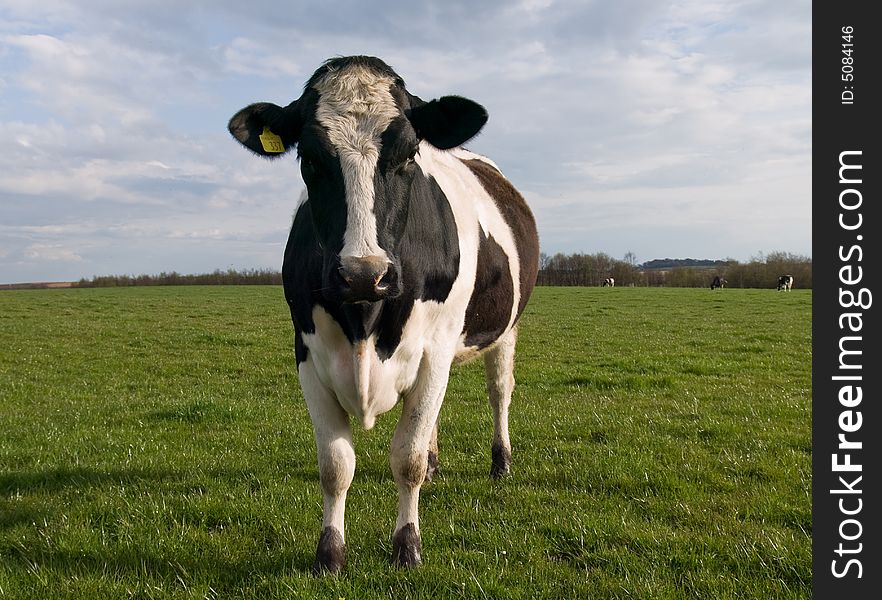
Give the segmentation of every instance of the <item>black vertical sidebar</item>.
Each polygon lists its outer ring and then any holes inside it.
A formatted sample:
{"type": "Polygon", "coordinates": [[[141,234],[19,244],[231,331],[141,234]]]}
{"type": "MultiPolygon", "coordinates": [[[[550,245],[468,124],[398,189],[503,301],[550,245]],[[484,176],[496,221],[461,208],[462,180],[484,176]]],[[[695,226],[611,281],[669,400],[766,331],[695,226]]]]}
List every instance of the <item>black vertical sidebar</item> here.
{"type": "Polygon", "coordinates": [[[882,472],[882,410],[882,363],[878,351],[882,329],[878,315],[882,305],[882,292],[879,288],[882,227],[879,189],[882,167],[878,151],[882,105],[879,92],[881,22],[869,14],[872,3],[827,1],[813,3],[812,75],[813,328],[813,491],[812,557],[813,561],[813,597],[820,599],[861,599],[882,597],[882,535],[880,531],[882,472]]]}

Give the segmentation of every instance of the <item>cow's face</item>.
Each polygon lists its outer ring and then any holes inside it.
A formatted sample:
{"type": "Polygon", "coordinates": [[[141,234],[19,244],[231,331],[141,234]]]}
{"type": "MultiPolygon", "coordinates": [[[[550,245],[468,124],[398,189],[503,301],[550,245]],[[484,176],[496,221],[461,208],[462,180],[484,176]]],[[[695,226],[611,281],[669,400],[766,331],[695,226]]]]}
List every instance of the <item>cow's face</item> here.
{"type": "Polygon", "coordinates": [[[397,247],[407,221],[410,202],[428,201],[419,191],[428,189],[415,183],[423,175],[414,160],[422,140],[442,149],[454,148],[474,136],[488,119],[484,109],[468,99],[449,96],[426,103],[406,91],[403,81],[384,62],[367,56],[328,60],[310,79],[301,98],[284,108],[268,103],[254,104],[238,112],[228,126],[235,139],[262,156],[276,157],[296,145],[313,218],[315,232],[323,250],[323,291],[328,298],[349,302],[372,302],[399,295],[404,285],[397,247]]]}

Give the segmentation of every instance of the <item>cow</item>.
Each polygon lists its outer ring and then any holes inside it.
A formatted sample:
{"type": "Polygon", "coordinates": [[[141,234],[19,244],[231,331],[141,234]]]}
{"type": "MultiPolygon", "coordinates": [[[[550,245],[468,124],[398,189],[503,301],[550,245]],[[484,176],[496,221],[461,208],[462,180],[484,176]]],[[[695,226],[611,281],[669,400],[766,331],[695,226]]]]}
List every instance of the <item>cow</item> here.
{"type": "Polygon", "coordinates": [[[399,74],[377,57],[355,56],[328,59],[309,78],[299,98],[284,107],[265,102],[248,105],[233,116],[227,127],[235,139],[258,156],[276,158],[295,148],[306,188],[289,233],[282,268],[284,293],[294,326],[294,351],[300,384],[314,429],[324,515],[312,571],[338,573],[346,563],[344,509],[356,462],[350,418],[371,430],[377,417],[402,402],[402,409],[390,446],[390,465],[399,496],[398,513],[392,536],[392,563],[414,568],[423,561],[418,509],[420,487],[438,471],[438,418],[453,363],[483,355],[489,398],[494,421],[490,474],[494,479],[510,473],[512,457],[507,418],[514,384],[513,367],[518,323],[538,276],[539,244],[535,220],[526,202],[493,161],[461,147],[484,127],[489,115],[480,104],[460,96],[444,96],[427,102],[409,92],[399,74]]]}
{"type": "Polygon", "coordinates": [[[615,282],[614,278],[610,277],[606,278],[605,278],[601,285],[601,287],[614,287],[615,283],[615,282]]]}
{"type": "Polygon", "coordinates": [[[723,288],[728,281],[720,276],[716,275],[711,282],[710,289],[713,290],[717,288],[723,288]]]}
{"type": "Polygon", "coordinates": [[[790,291],[792,287],[795,278],[791,275],[782,275],[778,277],[777,288],[778,291],[790,291]]]}

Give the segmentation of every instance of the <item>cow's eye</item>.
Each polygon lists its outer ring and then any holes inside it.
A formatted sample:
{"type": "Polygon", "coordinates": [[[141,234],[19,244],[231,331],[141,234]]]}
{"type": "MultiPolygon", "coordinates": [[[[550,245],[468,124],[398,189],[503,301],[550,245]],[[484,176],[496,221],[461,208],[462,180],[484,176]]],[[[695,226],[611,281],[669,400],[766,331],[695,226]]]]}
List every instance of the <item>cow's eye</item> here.
{"type": "Polygon", "coordinates": [[[412,166],[415,162],[415,157],[417,153],[417,149],[414,149],[408,156],[405,160],[403,164],[404,167],[408,167],[412,166]]]}

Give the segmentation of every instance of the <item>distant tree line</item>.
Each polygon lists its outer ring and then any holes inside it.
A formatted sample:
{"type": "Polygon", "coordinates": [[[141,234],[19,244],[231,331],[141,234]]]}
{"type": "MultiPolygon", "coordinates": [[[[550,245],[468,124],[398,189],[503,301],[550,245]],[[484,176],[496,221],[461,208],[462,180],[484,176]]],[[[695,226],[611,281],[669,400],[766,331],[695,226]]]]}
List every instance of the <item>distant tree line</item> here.
{"type": "Polygon", "coordinates": [[[682,267],[715,268],[719,269],[728,265],[730,261],[724,260],[692,259],[693,258],[679,259],[664,258],[666,259],[655,259],[642,263],[642,269],[656,270],[682,267]]]}
{"type": "Polygon", "coordinates": [[[615,259],[604,253],[590,254],[583,254],[579,253],[567,255],[559,253],[552,256],[542,253],[540,257],[539,271],[537,285],[558,286],[599,286],[608,277],[614,278],[616,285],[646,285],[640,282],[640,268],[631,262],[615,259]]]}
{"type": "Polygon", "coordinates": [[[185,275],[175,272],[163,272],[158,275],[126,275],[96,276],[91,279],[80,279],[74,287],[108,287],[178,285],[282,285],[281,272],[267,269],[248,269],[240,271],[229,269],[225,271],[217,270],[210,273],[185,275]]]}
{"type": "MultiPolygon", "coordinates": [[[[793,274],[796,288],[812,288],[812,260],[808,257],[782,252],[773,252],[765,256],[761,254],[744,263],[734,260],[659,259],[637,264],[633,253],[628,253],[621,261],[604,253],[540,255],[538,285],[553,286],[600,286],[609,276],[615,280],[615,286],[668,287],[708,287],[716,274],[726,280],[725,287],[746,288],[774,288],[780,275],[793,274]]],[[[158,275],[125,275],[97,276],[75,282],[73,287],[111,287],[165,285],[282,285],[281,272],[267,269],[248,269],[240,271],[229,269],[210,273],[185,275],[175,272],[163,272],[158,275]]]]}
{"type": "Polygon", "coordinates": [[[714,277],[718,275],[726,281],[725,287],[748,288],[775,288],[780,275],[786,274],[793,275],[796,288],[812,288],[812,261],[809,257],[782,252],[773,252],[766,255],[759,255],[744,263],[731,259],[724,260],[660,259],[637,265],[632,253],[628,253],[623,260],[615,259],[604,253],[588,254],[556,254],[552,256],[543,253],[540,257],[538,284],[553,286],[600,286],[606,278],[611,277],[615,280],[615,286],[684,287],[709,287],[714,277]]]}

